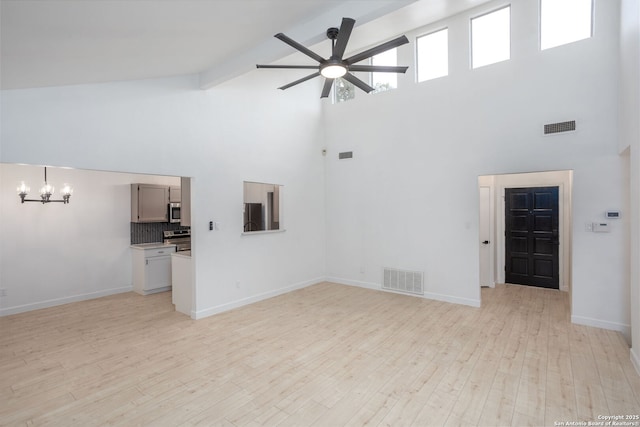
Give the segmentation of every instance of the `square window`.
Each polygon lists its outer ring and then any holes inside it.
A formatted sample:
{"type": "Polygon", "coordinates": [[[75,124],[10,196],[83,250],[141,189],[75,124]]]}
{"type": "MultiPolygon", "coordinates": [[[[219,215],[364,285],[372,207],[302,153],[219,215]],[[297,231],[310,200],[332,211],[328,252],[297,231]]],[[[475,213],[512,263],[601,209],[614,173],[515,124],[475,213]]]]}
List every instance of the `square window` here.
{"type": "Polygon", "coordinates": [[[471,36],[472,68],[476,68],[510,59],[510,5],[503,8],[472,19],[471,20],[471,36]]]}
{"type": "MultiPolygon", "coordinates": [[[[374,93],[385,91],[391,89],[397,88],[397,73],[389,72],[377,72],[371,73],[371,85],[374,89],[374,93]]],[[[378,65],[397,66],[397,48],[394,48],[376,55],[371,58],[371,65],[378,65]]]]}
{"type": "Polygon", "coordinates": [[[540,0],[540,44],[541,50],[543,50],[555,47],[591,37],[592,35],[592,0],[540,0]]]}
{"type": "Polygon", "coordinates": [[[356,88],[353,84],[346,80],[342,78],[336,78],[333,85],[334,103],[338,103],[347,101],[355,98],[355,92],[356,88]]]}
{"type": "Polygon", "coordinates": [[[417,77],[418,82],[424,81],[448,75],[448,29],[441,30],[425,35],[418,37],[416,41],[417,77]]]}

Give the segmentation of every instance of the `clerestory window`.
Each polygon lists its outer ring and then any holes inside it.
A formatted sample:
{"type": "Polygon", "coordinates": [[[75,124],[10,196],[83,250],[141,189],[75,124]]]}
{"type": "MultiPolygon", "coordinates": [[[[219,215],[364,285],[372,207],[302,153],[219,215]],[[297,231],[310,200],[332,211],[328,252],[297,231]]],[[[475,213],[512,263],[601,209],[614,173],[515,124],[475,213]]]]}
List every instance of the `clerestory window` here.
{"type": "Polygon", "coordinates": [[[471,48],[472,56],[471,61],[473,69],[510,59],[510,5],[500,9],[471,19],[471,48]]]}

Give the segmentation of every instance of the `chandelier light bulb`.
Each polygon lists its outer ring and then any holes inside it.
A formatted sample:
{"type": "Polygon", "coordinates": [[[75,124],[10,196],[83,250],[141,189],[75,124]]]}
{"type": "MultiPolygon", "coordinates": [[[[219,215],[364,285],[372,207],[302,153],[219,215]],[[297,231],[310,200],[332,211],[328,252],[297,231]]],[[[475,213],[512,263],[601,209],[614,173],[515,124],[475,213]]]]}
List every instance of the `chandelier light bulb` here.
{"type": "Polygon", "coordinates": [[[69,184],[65,183],[60,191],[63,196],[69,196],[73,194],[73,189],[69,184]]]}
{"type": "Polygon", "coordinates": [[[43,186],[40,190],[40,194],[43,196],[46,195],[52,195],[54,192],[54,187],[51,185],[45,182],[43,186]]]}
{"type": "Polygon", "coordinates": [[[30,189],[26,184],[23,180],[17,188],[18,195],[19,194],[23,194],[25,195],[29,193],[30,189]]]}

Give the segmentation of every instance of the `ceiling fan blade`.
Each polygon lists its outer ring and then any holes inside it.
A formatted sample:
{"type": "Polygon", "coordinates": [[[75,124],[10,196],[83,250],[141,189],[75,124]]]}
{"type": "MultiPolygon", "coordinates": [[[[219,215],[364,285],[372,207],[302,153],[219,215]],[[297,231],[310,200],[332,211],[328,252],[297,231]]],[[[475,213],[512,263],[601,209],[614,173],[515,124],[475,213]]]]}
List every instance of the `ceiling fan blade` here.
{"type": "Polygon", "coordinates": [[[323,89],[321,94],[321,98],[327,98],[329,94],[331,89],[334,82],[334,79],[332,79],[326,78],[324,84],[323,89]]]}
{"type": "Polygon", "coordinates": [[[391,49],[405,44],[410,41],[404,35],[397,38],[377,46],[369,49],[344,60],[347,64],[353,64],[381,53],[391,49]]]}
{"type": "Polygon", "coordinates": [[[394,66],[372,65],[349,65],[349,71],[356,72],[385,72],[404,73],[408,70],[408,66],[394,66]]]}
{"type": "Polygon", "coordinates": [[[367,93],[374,91],[374,88],[370,86],[358,78],[353,75],[349,73],[346,73],[342,78],[348,81],[367,93]]]}
{"type": "Polygon", "coordinates": [[[288,37],[282,33],[279,33],[274,36],[275,37],[301,52],[310,57],[318,62],[324,62],[325,60],[324,58],[307,48],[299,43],[288,37]]]}
{"type": "Polygon", "coordinates": [[[257,68],[272,69],[317,69],[320,67],[317,65],[267,65],[263,65],[257,64],[256,66],[257,68]]]}
{"type": "Polygon", "coordinates": [[[289,88],[293,86],[311,79],[320,75],[320,71],[315,73],[311,74],[295,81],[293,82],[278,88],[279,89],[284,90],[289,88]]]}
{"type": "Polygon", "coordinates": [[[343,18],[338,34],[335,45],[333,51],[333,55],[340,59],[341,59],[344,54],[346,47],[355,23],[355,20],[348,18],[343,18]]]}

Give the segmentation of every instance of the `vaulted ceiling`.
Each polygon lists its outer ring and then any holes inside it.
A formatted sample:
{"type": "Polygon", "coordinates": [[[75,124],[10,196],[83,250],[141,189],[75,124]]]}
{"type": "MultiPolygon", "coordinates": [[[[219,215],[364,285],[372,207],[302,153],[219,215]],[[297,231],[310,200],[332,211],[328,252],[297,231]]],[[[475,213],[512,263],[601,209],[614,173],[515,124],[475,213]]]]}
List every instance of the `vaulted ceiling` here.
{"type": "Polygon", "coordinates": [[[326,28],[339,25],[342,18],[346,16],[356,19],[356,29],[348,47],[357,50],[383,41],[404,31],[424,25],[486,2],[485,0],[174,0],[0,0],[0,88],[5,89],[43,87],[153,78],[198,73],[203,90],[252,69],[256,63],[269,63],[290,54],[293,50],[273,37],[274,33],[282,32],[308,46],[324,40],[326,28]]]}

